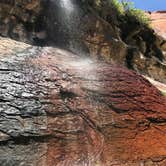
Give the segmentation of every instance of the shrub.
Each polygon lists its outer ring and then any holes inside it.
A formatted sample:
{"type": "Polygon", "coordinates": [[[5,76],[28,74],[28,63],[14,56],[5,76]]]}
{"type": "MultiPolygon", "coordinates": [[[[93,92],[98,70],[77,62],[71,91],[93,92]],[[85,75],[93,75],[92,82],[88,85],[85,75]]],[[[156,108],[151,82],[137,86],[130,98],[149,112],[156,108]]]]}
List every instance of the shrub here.
{"type": "Polygon", "coordinates": [[[124,7],[122,3],[121,3],[117,0],[108,0],[108,5],[114,8],[115,8],[119,15],[123,15],[125,11],[124,12],[124,7]]]}
{"type": "Polygon", "coordinates": [[[144,11],[136,8],[135,7],[133,3],[125,0],[124,0],[120,3],[122,3],[124,11],[125,11],[125,15],[128,17],[132,17],[133,18],[140,23],[144,25],[145,25],[149,26],[150,24],[150,18],[146,15],[144,11]]]}
{"type": "Polygon", "coordinates": [[[121,2],[117,0],[107,0],[110,7],[116,9],[116,12],[117,10],[119,16],[125,16],[129,19],[135,20],[136,21],[140,23],[141,24],[148,26],[150,25],[150,19],[145,13],[145,12],[139,9],[136,9],[134,5],[131,1],[123,0],[121,2]]]}

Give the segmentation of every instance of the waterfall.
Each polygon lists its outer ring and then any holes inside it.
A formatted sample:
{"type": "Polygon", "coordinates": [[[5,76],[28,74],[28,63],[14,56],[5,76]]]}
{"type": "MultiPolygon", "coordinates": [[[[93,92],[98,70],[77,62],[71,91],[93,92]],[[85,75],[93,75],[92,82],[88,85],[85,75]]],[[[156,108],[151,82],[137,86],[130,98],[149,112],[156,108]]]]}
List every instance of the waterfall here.
{"type": "Polygon", "coordinates": [[[60,8],[59,8],[61,15],[60,23],[62,27],[63,31],[65,35],[68,39],[65,40],[69,40],[69,44],[68,48],[72,51],[78,54],[81,54],[81,49],[80,44],[81,46],[79,39],[81,32],[81,28],[79,27],[81,16],[81,10],[78,6],[78,1],[74,0],[59,0],[60,8]]]}
{"type": "Polygon", "coordinates": [[[73,11],[74,10],[74,6],[71,0],[61,0],[61,6],[64,8],[67,15],[67,16],[71,16],[70,15],[73,11]]]}
{"type": "MultiPolygon", "coordinates": [[[[77,10],[77,6],[75,6],[75,4],[71,1],[73,0],[60,0],[61,14],[61,22],[64,29],[67,28],[69,35],[74,35],[73,34],[75,30],[76,25],[77,27],[77,19],[76,19],[78,16],[77,10]]],[[[73,36],[69,36],[71,37],[73,36]]]]}

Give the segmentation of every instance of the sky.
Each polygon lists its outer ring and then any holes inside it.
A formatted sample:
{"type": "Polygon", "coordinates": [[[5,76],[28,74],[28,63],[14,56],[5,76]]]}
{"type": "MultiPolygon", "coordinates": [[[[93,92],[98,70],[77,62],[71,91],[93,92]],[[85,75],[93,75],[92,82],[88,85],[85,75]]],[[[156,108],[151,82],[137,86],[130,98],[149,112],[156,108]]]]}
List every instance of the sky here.
{"type": "Polygon", "coordinates": [[[139,8],[143,10],[150,11],[162,10],[166,10],[166,0],[129,0],[133,2],[134,2],[136,8],[139,8]]]}

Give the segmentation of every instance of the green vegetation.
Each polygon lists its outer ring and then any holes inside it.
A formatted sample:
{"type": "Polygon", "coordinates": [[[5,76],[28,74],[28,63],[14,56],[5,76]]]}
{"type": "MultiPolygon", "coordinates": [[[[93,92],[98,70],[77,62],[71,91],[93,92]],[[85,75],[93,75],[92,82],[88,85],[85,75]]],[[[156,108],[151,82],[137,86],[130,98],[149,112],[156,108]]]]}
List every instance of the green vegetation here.
{"type": "MultiPolygon", "coordinates": [[[[150,19],[145,13],[145,12],[139,9],[135,8],[134,4],[131,2],[126,0],[122,0],[121,2],[118,0],[97,0],[95,3],[97,6],[99,13],[100,11],[100,13],[102,17],[104,12],[104,17],[105,19],[106,15],[113,15],[108,18],[113,17],[114,17],[110,19],[115,20],[115,14],[116,12],[116,19],[122,19],[127,22],[132,20],[132,22],[138,23],[142,25],[149,26],[150,24],[150,19]]],[[[108,19],[107,21],[109,21],[108,19]]]]}
{"type": "Polygon", "coordinates": [[[108,0],[108,5],[113,8],[115,8],[118,12],[119,15],[124,15],[125,13],[125,9],[123,5],[123,3],[121,3],[117,0],[108,0]]]}
{"type": "MultiPolygon", "coordinates": [[[[120,7],[122,3],[123,8],[124,11],[123,11],[125,15],[129,17],[133,17],[139,22],[142,24],[147,25],[149,26],[150,24],[150,19],[145,13],[145,12],[139,9],[137,9],[135,8],[133,3],[125,0],[123,0],[121,4],[119,1],[119,3],[120,7]]],[[[117,1],[119,0],[115,0],[113,1],[117,1]]]]}

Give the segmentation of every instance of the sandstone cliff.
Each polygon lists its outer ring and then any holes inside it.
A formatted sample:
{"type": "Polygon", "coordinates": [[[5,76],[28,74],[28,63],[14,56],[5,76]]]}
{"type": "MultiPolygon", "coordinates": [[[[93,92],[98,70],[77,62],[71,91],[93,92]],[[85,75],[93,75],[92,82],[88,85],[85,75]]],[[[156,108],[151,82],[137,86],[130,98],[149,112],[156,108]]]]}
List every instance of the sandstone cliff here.
{"type": "Polygon", "coordinates": [[[161,36],[165,38],[166,38],[166,11],[157,11],[155,12],[149,13],[150,16],[152,20],[152,24],[154,29],[155,29],[156,33],[157,33],[161,36]]]}
{"type": "MultiPolygon", "coordinates": [[[[117,12],[106,10],[102,13],[97,13],[93,0],[82,1],[75,0],[71,0],[72,4],[67,4],[68,8],[61,4],[62,1],[44,0],[0,0],[0,36],[0,61],[0,166],[108,166],[114,165],[121,166],[166,166],[166,100],[165,96],[140,74],[151,77],[149,80],[162,90],[164,85],[151,80],[153,77],[158,81],[166,82],[165,57],[165,39],[158,35],[163,35],[163,31],[154,30],[136,23],[131,20],[130,24],[126,24],[122,18],[117,17],[117,12]]],[[[156,27],[154,16],[159,18],[163,13],[159,13],[151,14],[153,26],[156,27]]]]}
{"type": "MultiPolygon", "coordinates": [[[[124,65],[142,74],[153,78],[164,83],[166,83],[165,49],[165,39],[157,35],[155,31],[130,20],[130,22],[124,23],[121,19],[117,18],[116,11],[104,10],[106,13],[100,13],[101,16],[95,13],[94,4],[84,3],[90,1],[77,1],[73,0],[74,8],[78,9],[70,12],[69,21],[62,10],[61,1],[38,0],[32,1],[6,1],[1,0],[0,11],[1,15],[0,16],[0,34],[18,40],[28,43],[38,45],[54,45],[68,49],[78,54],[85,55],[90,55],[98,59],[103,59],[110,62],[124,65]]],[[[160,17],[164,17],[164,11],[157,14],[151,14],[152,19],[158,15],[163,15],[160,17]]],[[[162,25],[162,30],[160,34],[164,34],[164,27],[162,23],[156,25],[153,20],[153,25],[156,26],[162,25]]],[[[107,9],[105,5],[103,9],[107,9]]]]}
{"type": "Polygon", "coordinates": [[[165,132],[166,126],[166,99],[159,91],[140,75],[125,68],[117,65],[112,65],[108,63],[96,62],[88,58],[82,58],[67,51],[61,49],[48,47],[36,47],[13,41],[9,39],[0,38],[1,47],[0,48],[0,153],[0,165],[5,166],[58,166],[82,166],[86,165],[91,166],[97,165],[104,166],[116,165],[121,166],[135,166],[140,165],[155,166],[157,165],[162,166],[166,165],[166,136],[165,132]]]}
{"type": "MultiPolygon", "coordinates": [[[[155,31],[130,20],[126,23],[122,21],[122,19],[117,17],[116,11],[107,10],[107,5],[104,6],[104,12],[99,15],[95,12],[95,4],[89,1],[91,0],[83,1],[78,1],[72,0],[73,5],[70,10],[70,14],[63,11],[63,7],[60,1],[41,0],[27,1],[12,0],[6,1],[1,0],[0,3],[0,35],[8,37],[28,43],[38,45],[54,45],[68,49],[78,54],[85,55],[90,55],[98,59],[108,61],[113,63],[122,64],[142,74],[153,78],[166,84],[166,70],[165,59],[166,57],[163,49],[165,49],[165,39],[157,35],[155,31]]],[[[162,32],[162,36],[164,31],[164,27],[162,23],[162,32]]],[[[160,12],[161,18],[165,14],[160,12]]],[[[152,18],[156,15],[151,14],[152,18]]],[[[153,25],[156,25],[153,20],[153,25]]]]}

